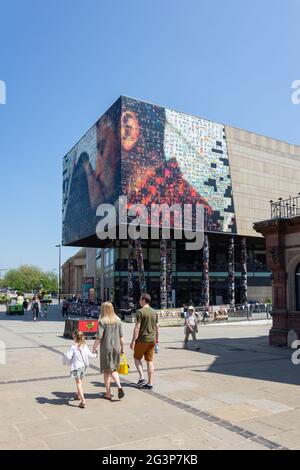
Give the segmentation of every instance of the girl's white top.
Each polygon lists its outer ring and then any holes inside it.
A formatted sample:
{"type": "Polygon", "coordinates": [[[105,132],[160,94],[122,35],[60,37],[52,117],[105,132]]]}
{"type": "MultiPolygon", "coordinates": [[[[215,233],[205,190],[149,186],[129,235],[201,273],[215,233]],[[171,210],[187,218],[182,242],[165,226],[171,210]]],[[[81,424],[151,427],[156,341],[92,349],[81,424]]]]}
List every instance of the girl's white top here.
{"type": "Polygon", "coordinates": [[[77,344],[73,344],[65,354],[65,355],[70,362],[71,371],[76,370],[80,368],[85,368],[89,366],[89,357],[94,358],[98,357],[97,356],[97,355],[91,352],[86,344],[82,346],[79,348],[77,344]]]}

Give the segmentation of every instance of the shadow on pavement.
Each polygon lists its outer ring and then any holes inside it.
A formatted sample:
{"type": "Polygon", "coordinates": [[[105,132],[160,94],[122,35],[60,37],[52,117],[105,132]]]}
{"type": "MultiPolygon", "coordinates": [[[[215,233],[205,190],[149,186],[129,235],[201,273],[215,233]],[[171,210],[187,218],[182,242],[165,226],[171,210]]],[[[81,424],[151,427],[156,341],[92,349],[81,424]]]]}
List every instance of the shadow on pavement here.
{"type": "MultiPolygon", "coordinates": [[[[44,397],[36,397],[36,399],[37,403],[42,405],[45,404],[50,404],[58,406],[64,405],[77,407],[78,400],[76,400],[76,394],[71,392],[52,392],[52,393],[56,398],[51,399],[44,397]]],[[[84,393],[85,398],[88,399],[99,399],[100,396],[99,393],[84,393]]]]}
{"type": "MultiPolygon", "coordinates": [[[[189,351],[192,357],[196,359],[200,357],[204,354],[211,355],[215,357],[214,361],[203,370],[191,369],[195,372],[201,374],[209,372],[219,374],[231,376],[296,385],[300,385],[300,365],[294,365],[291,359],[293,350],[285,347],[281,348],[269,345],[269,340],[268,336],[261,336],[259,337],[227,338],[223,337],[207,339],[198,339],[197,342],[201,347],[200,351],[195,351],[192,345],[185,351],[189,351]]],[[[183,348],[169,347],[165,349],[179,350],[183,348]]],[[[199,364],[200,368],[206,364],[199,364]]]]}

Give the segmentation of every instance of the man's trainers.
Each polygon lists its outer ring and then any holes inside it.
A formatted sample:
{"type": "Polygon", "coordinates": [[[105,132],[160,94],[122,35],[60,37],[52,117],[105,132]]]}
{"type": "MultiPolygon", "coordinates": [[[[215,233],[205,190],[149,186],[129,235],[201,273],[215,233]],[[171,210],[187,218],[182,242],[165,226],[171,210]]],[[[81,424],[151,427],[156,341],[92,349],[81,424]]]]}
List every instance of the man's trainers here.
{"type": "Polygon", "coordinates": [[[145,384],[141,387],[142,389],[151,390],[153,389],[153,386],[147,383],[145,384]]]}
{"type": "Polygon", "coordinates": [[[139,388],[143,387],[146,383],[147,384],[146,380],[144,379],[140,379],[137,384],[137,387],[139,388]]]}

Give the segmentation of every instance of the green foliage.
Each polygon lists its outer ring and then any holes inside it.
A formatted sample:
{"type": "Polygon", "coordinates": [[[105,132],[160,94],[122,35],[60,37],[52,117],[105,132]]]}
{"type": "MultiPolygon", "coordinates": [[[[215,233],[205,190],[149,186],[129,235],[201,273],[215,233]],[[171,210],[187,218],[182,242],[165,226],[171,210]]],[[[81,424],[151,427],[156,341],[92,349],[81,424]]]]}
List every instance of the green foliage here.
{"type": "Polygon", "coordinates": [[[41,287],[49,292],[53,291],[57,291],[57,277],[55,273],[51,272],[43,272],[40,268],[33,266],[28,265],[24,265],[16,269],[12,269],[6,272],[4,279],[2,281],[2,286],[9,287],[13,289],[17,290],[21,292],[29,292],[41,289],[41,287]]]}
{"type": "Polygon", "coordinates": [[[5,303],[9,300],[8,299],[6,295],[4,294],[0,294],[0,304],[5,303]]]}

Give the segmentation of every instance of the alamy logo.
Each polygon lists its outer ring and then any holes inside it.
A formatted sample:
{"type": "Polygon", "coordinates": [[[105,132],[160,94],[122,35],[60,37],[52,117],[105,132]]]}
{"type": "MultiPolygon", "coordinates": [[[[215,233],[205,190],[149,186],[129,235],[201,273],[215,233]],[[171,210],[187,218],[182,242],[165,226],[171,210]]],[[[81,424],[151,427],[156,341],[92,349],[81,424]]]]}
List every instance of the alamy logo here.
{"type": "Polygon", "coordinates": [[[6,104],[6,85],[4,81],[2,80],[0,80],[0,106],[2,103],[2,105],[6,104]]]}
{"type": "Polygon", "coordinates": [[[293,104],[297,105],[300,104],[300,80],[294,80],[291,87],[294,91],[295,90],[292,94],[291,100],[293,104]]]}
{"type": "Polygon", "coordinates": [[[292,357],[291,359],[293,364],[295,365],[299,365],[300,363],[300,340],[294,340],[291,346],[293,350],[294,349],[296,350],[292,353],[292,357]]]}
{"type": "Polygon", "coordinates": [[[128,238],[135,240],[139,238],[142,240],[159,240],[161,231],[161,238],[167,240],[171,240],[171,231],[174,231],[174,239],[182,239],[184,234],[185,239],[188,240],[185,244],[187,250],[199,250],[203,247],[204,239],[204,207],[200,204],[174,204],[170,206],[167,204],[151,204],[151,206],[140,204],[128,204],[127,196],[120,196],[116,204],[100,204],[97,209],[96,215],[101,218],[97,224],[96,229],[96,233],[99,239],[103,240],[108,239],[113,240],[117,239],[117,233],[116,229],[119,224],[119,238],[124,240],[128,238]]]}

